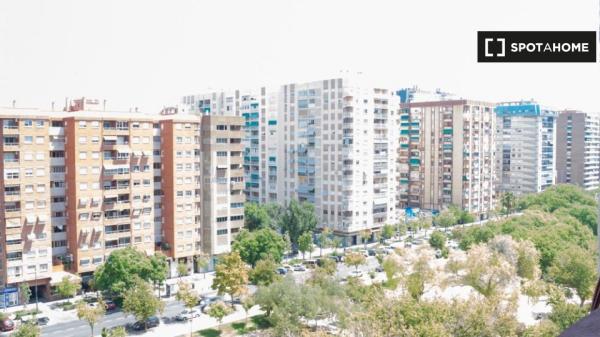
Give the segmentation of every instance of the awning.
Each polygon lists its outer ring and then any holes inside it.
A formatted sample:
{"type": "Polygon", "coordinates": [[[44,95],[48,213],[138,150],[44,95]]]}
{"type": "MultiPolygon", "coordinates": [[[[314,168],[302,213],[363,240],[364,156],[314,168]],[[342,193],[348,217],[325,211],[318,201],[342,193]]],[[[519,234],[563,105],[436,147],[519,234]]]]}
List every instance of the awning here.
{"type": "Polygon", "coordinates": [[[114,195],[110,194],[108,195],[104,195],[104,198],[107,199],[118,198],[118,195],[114,195]]]}
{"type": "Polygon", "coordinates": [[[151,151],[143,151],[143,155],[146,156],[152,156],[153,154],[153,152],[151,151]]]}
{"type": "Polygon", "coordinates": [[[32,240],[35,239],[36,235],[33,233],[29,234],[28,233],[27,238],[28,240],[32,240]]]}
{"type": "Polygon", "coordinates": [[[217,165],[217,169],[226,169],[229,167],[226,165],[217,165]]]}
{"type": "Polygon", "coordinates": [[[26,219],[27,223],[35,223],[36,221],[36,216],[32,214],[28,214],[27,216],[26,214],[26,219]]]}
{"type": "Polygon", "coordinates": [[[80,198],[79,201],[80,205],[86,205],[89,201],[89,199],[87,198],[80,198]]]}
{"type": "Polygon", "coordinates": [[[103,139],[107,141],[117,141],[117,136],[104,136],[103,139]]]}
{"type": "Polygon", "coordinates": [[[38,222],[41,223],[45,223],[47,219],[46,215],[39,215],[38,218],[38,222]]]}
{"type": "Polygon", "coordinates": [[[142,156],[143,152],[138,150],[134,150],[133,152],[134,156],[142,156]]]}
{"type": "Polygon", "coordinates": [[[19,240],[21,239],[21,235],[8,235],[6,238],[6,240],[19,240]]]}
{"type": "Polygon", "coordinates": [[[105,164],[103,166],[105,170],[122,169],[129,169],[129,166],[125,165],[115,165],[105,164]]]}
{"type": "Polygon", "coordinates": [[[55,271],[57,272],[52,272],[50,275],[50,286],[54,286],[58,284],[66,277],[71,281],[78,283],[80,283],[82,279],[78,276],[64,271],[55,271]]]}
{"type": "Polygon", "coordinates": [[[119,147],[118,149],[117,147],[117,152],[120,153],[131,153],[131,149],[128,147],[119,147]]]}

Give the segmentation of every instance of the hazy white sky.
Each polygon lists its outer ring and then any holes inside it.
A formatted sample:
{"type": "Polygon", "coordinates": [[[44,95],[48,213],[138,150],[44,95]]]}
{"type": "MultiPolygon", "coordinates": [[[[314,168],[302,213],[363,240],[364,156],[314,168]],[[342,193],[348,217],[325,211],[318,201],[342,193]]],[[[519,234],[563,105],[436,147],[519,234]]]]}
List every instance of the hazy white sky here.
{"type": "Polygon", "coordinates": [[[338,0],[214,0],[130,1],[46,0],[1,0],[0,5],[0,106],[8,106],[14,98],[18,105],[48,108],[53,100],[62,107],[65,97],[83,96],[108,99],[108,108],[121,110],[136,106],[148,112],[158,111],[162,106],[177,104],[183,95],[201,92],[209,89],[244,87],[328,78],[343,69],[362,72],[381,80],[382,85],[401,87],[416,85],[428,89],[441,88],[465,97],[495,101],[534,98],[542,103],[559,108],[574,108],[600,112],[600,64],[476,64],[476,30],[596,30],[598,26],[598,0],[418,0],[338,0]]]}

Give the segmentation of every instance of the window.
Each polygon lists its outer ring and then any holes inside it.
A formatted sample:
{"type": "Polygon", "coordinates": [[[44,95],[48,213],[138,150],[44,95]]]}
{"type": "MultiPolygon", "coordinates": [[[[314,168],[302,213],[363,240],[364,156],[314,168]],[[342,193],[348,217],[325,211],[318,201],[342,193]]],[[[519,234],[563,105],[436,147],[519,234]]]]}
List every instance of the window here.
{"type": "Polygon", "coordinates": [[[36,155],[36,160],[43,160],[45,159],[45,155],[44,152],[37,152],[36,155]]]}
{"type": "Polygon", "coordinates": [[[86,175],[88,171],[87,167],[83,166],[79,168],[79,174],[82,175],[86,175]]]}
{"type": "Polygon", "coordinates": [[[79,154],[79,159],[87,159],[87,152],[83,151],[80,151],[79,154]]]}
{"type": "Polygon", "coordinates": [[[87,124],[86,121],[79,121],[79,128],[86,128],[87,124]]]}
{"type": "Polygon", "coordinates": [[[228,143],[228,139],[226,138],[217,138],[216,141],[217,144],[224,144],[228,143]]]}
{"type": "Polygon", "coordinates": [[[45,184],[38,184],[36,190],[37,192],[41,193],[45,192],[46,188],[45,184]]]}
{"type": "Polygon", "coordinates": [[[219,222],[225,222],[227,221],[227,217],[217,217],[216,221],[219,222]]]}
{"type": "Polygon", "coordinates": [[[227,130],[227,125],[217,125],[216,128],[216,130],[227,130]]]}
{"type": "Polygon", "coordinates": [[[86,183],[80,183],[80,190],[87,190],[88,186],[88,184],[86,183]]]}
{"type": "Polygon", "coordinates": [[[43,120],[36,120],[36,127],[40,128],[44,127],[44,123],[45,124],[43,120]]]}
{"type": "Polygon", "coordinates": [[[24,155],[24,159],[25,161],[29,161],[33,160],[33,153],[29,152],[26,152],[24,155]]]}
{"type": "Polygon", "coordinates": [[[44,144],[44,137],[42,136],[37,136],[36,139],[36,144],[44,144]]]}
{"type": "Polygon", "coordinates": [[[99,121],[92,121],[91,123],[91,127],[94,128],[99,128],[99,121]]]}
{"type": "Polygon", "coordinates": [[[79,138],[79,144],[86,144],[87,142],[87,137],[83,136],[82,136],[80,137],[79,138]]]}
{"type": "Polygon", "coordinates": [[[90,259],[88,258],[84,259],[80,259],[80,266],[88,266],[90,263],[90,259]]]}
{"type": "Polygon", "coordinates": [[[24,124],[25,127],[32,127],[33,123],[32,120],[24,120],[23,124],[24,124]]]}
{"type": "Polygon", "coordinates": [[[95,159],[99,159],[100,157],[100,153],[96,151],[92,152],[92,158],[95,159]]]}
{"type": "Polygon", "coordinates": [[[25,177],[33,177],[33,169],[31,168],[25,168],[25,174],[24,172],[25,177]]]}
{"type": "Polygon", "coordinates": [[[97,136],[92,136],[91,139],[91,143],[96,144],[100,143],[99,142],[99,137],[97,136]]]}
{"type": "Polygon", "coordinates": [[[45,174],[45,169],[43,168],[37,168],[36,171],[36,176],[41,177],[39,176],[44,176],[45,174]]]}
{"type": "Polygon", "coordinates": [[[227,156],[227,152],[225,151],[217,151],[217,157],[225,157],[227,156]]]}
{"type": "Polygon", "coordinates": [[[33,142],[33,136],[24,136],[24,144],[32,144],[33,142]]]}
{"type": "Polygon", "coordinates": [[[228,230],[226,229],[218,229],[217,231],[217,235],[226,235],[228,232],[228,230]]]}

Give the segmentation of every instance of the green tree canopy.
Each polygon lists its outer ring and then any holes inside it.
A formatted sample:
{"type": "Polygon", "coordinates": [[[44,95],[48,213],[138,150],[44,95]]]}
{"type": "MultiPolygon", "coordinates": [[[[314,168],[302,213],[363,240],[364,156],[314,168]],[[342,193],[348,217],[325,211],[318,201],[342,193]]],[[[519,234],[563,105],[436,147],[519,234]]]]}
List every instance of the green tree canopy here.
{"type": "Polygon", "coordinates": [[[446,237],[442,232],[438,231],[434,231],[431,235],[429,240],[430,246],[436,249],[440,249],[440,250],[444,248],[446,243],[446,237]]]}
{"type": "MultiPolygon", "coordinates": [[[[142,252],[131,247],[125,248],[113,251],[108,258],[105,263],[98,267],[94,274],[94,280],[96,288],[100,290],[107,290],[119,296],[136,284],[138,278],[145,281],[149,281],[154,277],[160,279],[159,275],[153,272],[155,267],[149,258],[142,252]]],[[[161,262],[155,261],[159,266],[161,262]]]]}
{"type": "Polygon", "coordinates": [[[271,219],[267,207],[264,205],[252,202],[247,202],[244,206],[244,210],[245,228],[251,231],[258,229],[269,228],[271,224],[271,219]]]}
{"type": "Polygon", "coordinates": [[[250,232],[251,231],[242,230],[237,236],[231,248],[239,254],[243,261],[253,266],[260,260],[268,258],[272,258],[276,263],[280,263],[286,248],[286,244],[282,236],[269,228],[263,228],[250,232]]]}
{"type": "Polygon", "coordinates": [[[272,283],[279,278],[279,276],[276,271],[277,267],[276,263],[272,259],[268,258],[263,260],[259,260],[256,264],[254,268],[250,271],[249,276],[250,281],[257,285],[268,285],[272,283]]]}
{"type": "Polygon", "coordinates": [[[312,252],[313,248],[313,243],[312,236],[311,232],[306,231],[298,239],[298,249],[302,254],[304,259],[305,252],[312,252]]]}
{"type": "Polygon", "coordinates": [[[313,205],[306,202],[301,203],[294,199],[292,199],[280,218],[279,225],[283,232],[288,234],[293,248],[296,249],[297,247],[299,237],[305,232],[314,230],[317,224],[317,220],[313,205]]]}
{"type": "Polygon", "coordinates": [[[155,296],[150,286],[146,281],[134,276],[132,287],[126,290],[123,296],[123,311],[127,314],[132,314],[139,321],[146,322],[148,318],[149,318],[164,310],[164,303],[155,296]]]}
{"type": "Polygon", "coordinates": [[[232,299],[238,296],[240,296],[246,293],[248,280],[248,271],[246,266],[238,253],[234,251],[232,253],[221,256],[215,268],[215,275],[211,288],[217,290],[219,295],[228,294],[232,299]]]}
{"type": "Polygon", "coordinates": [[[571,246],[561,252],[554,261],[549,270],[549,276],[557,283],[566,287],[574,289],[580,300],[580,306],[583,306],[585,300],[591,297],[593,291],[593,287],[597,280],[597,274],[595,270],[596,266],[593,254],[577,246],[571,246]]]}

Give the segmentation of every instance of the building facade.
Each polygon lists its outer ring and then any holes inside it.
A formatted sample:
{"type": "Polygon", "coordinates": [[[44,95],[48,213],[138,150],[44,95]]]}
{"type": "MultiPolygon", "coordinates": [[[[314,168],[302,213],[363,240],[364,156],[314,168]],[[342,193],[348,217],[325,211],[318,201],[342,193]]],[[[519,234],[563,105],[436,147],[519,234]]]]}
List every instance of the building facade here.
{"type": "Polygon", "coordinates": [[[494,158],[495,126],[494,105],[490,103],[465,100],[437,100],[437,101],[405,103],[401,105],[400,117],[399,177],[398,208],[420,208],[437,211],[453,204],[482,218],[487,216],[488,212],[494,208],[494,158]]]}
{"type": "Polygon", "coordinates": [[[377,231],[385,224],[395,223],[398,219],[395,197],[397,178],[396,164],[398,149],[397,137],[399,100],[393,91],[369,85],[359,79],[337,78],[320,81],[283,85],[279,92],[278,139],[278,199],[283,205],[292,199],[296,199],[314,204],[320,226],[332,229],[335,234],[343,238],[346,244],[359,243],[359,233],[364,230],[377,231]]]}
{"type": "MultiPolygon", "coordinates": [[[[2,152],[0,188],[0,202],[4,205],[0,214],[0,234],[3,238],[0,253],[0,280],[5,288],[14,288],[23,282],[47,292],[52,284],[61,280],[66,271],[79,275],[85,282],[113,250],[131,246],[150,255],[159,250],[168,255],[172,276],[178,263],[186,263],[190,270],[197,268],[193,262],[196,257],[218,255],[229,251],[231,242],[243,224],[244,184],[243,161],[243,121],[242,117],[224,116],[214,119],[193,115],[154,115],[139,113],[120,113],[95,110],[96,105],[72,104],[65,112],[41,111],[29,109],[0,109],[2,152]]],[[[12,300],[5,299],[5,304],[10,305],[12,300]]]]}
{"type": "Polygon", "coordinates": [[[199,115],[224,116],[241,116],[244,120],[244,135],[243,139],[244,151],[244,158],[245,186],[244,191],[247,201],[262,203],[277,201],[277,168],[276,143],[278,98],[277,91],[268,90],[265,86],[254,90],[241,90],[223,91],[193,95],[183,97],[183,103],[191,113],[199,115]]]}
{"type": "Polygon", "coordinates": [[[496,107],[497,123],[496,151],[497,155],[496,160],[498,183],[498,191],[503,192],[511,192],[517,195],[540,192],[556,183],[556,111],[544,107],[533,101],[503,102],[496,107]]]}
{"type": "Polygon", "coordinates": [[[567,111],[560,112],[557,119],[556,159],[557,183],[566,183],[575,184],[587,190],[592,190],[600,187],[600,116],[578,111],[567,111]]]}

